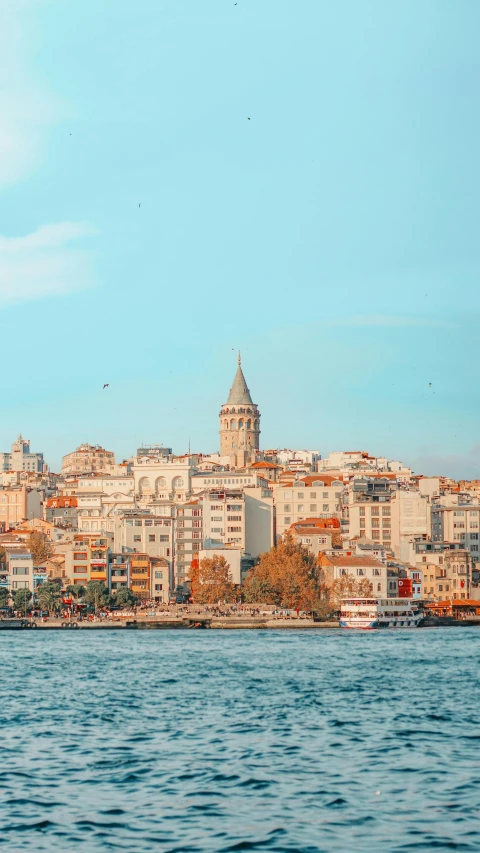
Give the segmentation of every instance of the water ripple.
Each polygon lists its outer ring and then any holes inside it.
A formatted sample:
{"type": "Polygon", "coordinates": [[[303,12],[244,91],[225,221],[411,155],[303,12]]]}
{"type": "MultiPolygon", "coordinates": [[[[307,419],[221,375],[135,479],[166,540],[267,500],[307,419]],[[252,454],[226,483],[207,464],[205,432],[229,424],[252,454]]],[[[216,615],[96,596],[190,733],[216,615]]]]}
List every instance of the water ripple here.
{"type": "Polygon", "coordinates": [[[342,853],[346,850],[403,853],[450,849],[466,853],[480,850],[480,765],[478,759],[480,688],[477,676],[480,633],[475,627],[455,631],[448,628],[395,633],[315,632],[99,632],[67,634],[51,632],[1,633],[2,675],[0,686],[0,812],[4,849],[46,853],[159,850],[163,853],[225,853],[229,851],[277,851],[286,853],[342,853]]]}

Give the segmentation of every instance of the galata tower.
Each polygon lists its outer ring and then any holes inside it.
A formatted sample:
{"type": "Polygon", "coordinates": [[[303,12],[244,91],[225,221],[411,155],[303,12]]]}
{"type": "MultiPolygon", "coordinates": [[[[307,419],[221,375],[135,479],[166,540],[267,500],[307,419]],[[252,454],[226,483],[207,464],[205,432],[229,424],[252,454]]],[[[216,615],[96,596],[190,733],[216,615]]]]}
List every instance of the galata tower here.
{"type": "Polygon", "coordinates": [[[220,413],[220,455],[230,457],[230,466],[235,467],[242,467],[249,461],[254,458],[259,449],[260,427],[260,415],[257,405],[253,403],[241,366],[241,357],[239,352],[237,369],[227,402],[222,407],[220,413]]]}

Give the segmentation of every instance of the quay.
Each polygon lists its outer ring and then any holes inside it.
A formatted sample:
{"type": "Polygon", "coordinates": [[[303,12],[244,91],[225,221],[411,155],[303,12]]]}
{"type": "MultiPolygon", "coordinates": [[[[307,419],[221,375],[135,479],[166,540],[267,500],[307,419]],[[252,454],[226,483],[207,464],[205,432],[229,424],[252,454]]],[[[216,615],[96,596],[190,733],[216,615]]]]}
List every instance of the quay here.
{"type": "Polygon", "coordinates": [[[123,619],[98,619],[94,621],[84,621],[57,619],[51,619],[47,621],[23,619],[6,619],[0,620],[0,630],[61,630],[70,632],[74,631],[97,630],[123,630],[208,629],[227,630],[244,629],[254,630],[283,629],[318,629],[339,628],[339,622],[334,620],[326,622],[316,622],[311,619],[302,618],[296,619],[281,618],[273,619],[266,617],[243,617],[239,618],[198,615],[182,615],[176,618],[147,617],[143,615],[139,618],[131,617],[123,619]]]}

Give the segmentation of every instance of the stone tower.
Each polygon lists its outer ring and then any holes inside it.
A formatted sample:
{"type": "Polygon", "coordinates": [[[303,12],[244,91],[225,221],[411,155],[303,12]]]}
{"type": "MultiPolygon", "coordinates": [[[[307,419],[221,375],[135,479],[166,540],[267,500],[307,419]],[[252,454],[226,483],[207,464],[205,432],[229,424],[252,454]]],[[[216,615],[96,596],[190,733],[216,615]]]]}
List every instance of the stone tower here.
{"type": "Polygon", "coordinates": [[[241,357],[239,352],[238,359],[238,366],[227,402],[222,407],[220,413],[220,455],[230,457],[230,466],[235,467],[243,467],[249,460],[254,458],[259,449],[260,427],[260,415],[257,405],[253,403],[241,366],[241,357]]]}

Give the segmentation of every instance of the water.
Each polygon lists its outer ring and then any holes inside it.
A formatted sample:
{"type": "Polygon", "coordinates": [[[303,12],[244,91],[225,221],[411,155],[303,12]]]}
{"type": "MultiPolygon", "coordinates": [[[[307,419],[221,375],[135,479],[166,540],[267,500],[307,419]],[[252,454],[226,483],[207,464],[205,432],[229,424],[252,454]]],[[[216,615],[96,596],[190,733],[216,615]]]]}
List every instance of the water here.
{"type": "Polygon", "coordinates": [[[271,631],[1,632],[0,733],[0,841],[8,851],[204,851],[383,851],[480,850],[480,690],[478,676],[480,629],[437,629],[386,633],[271,631]]]}

